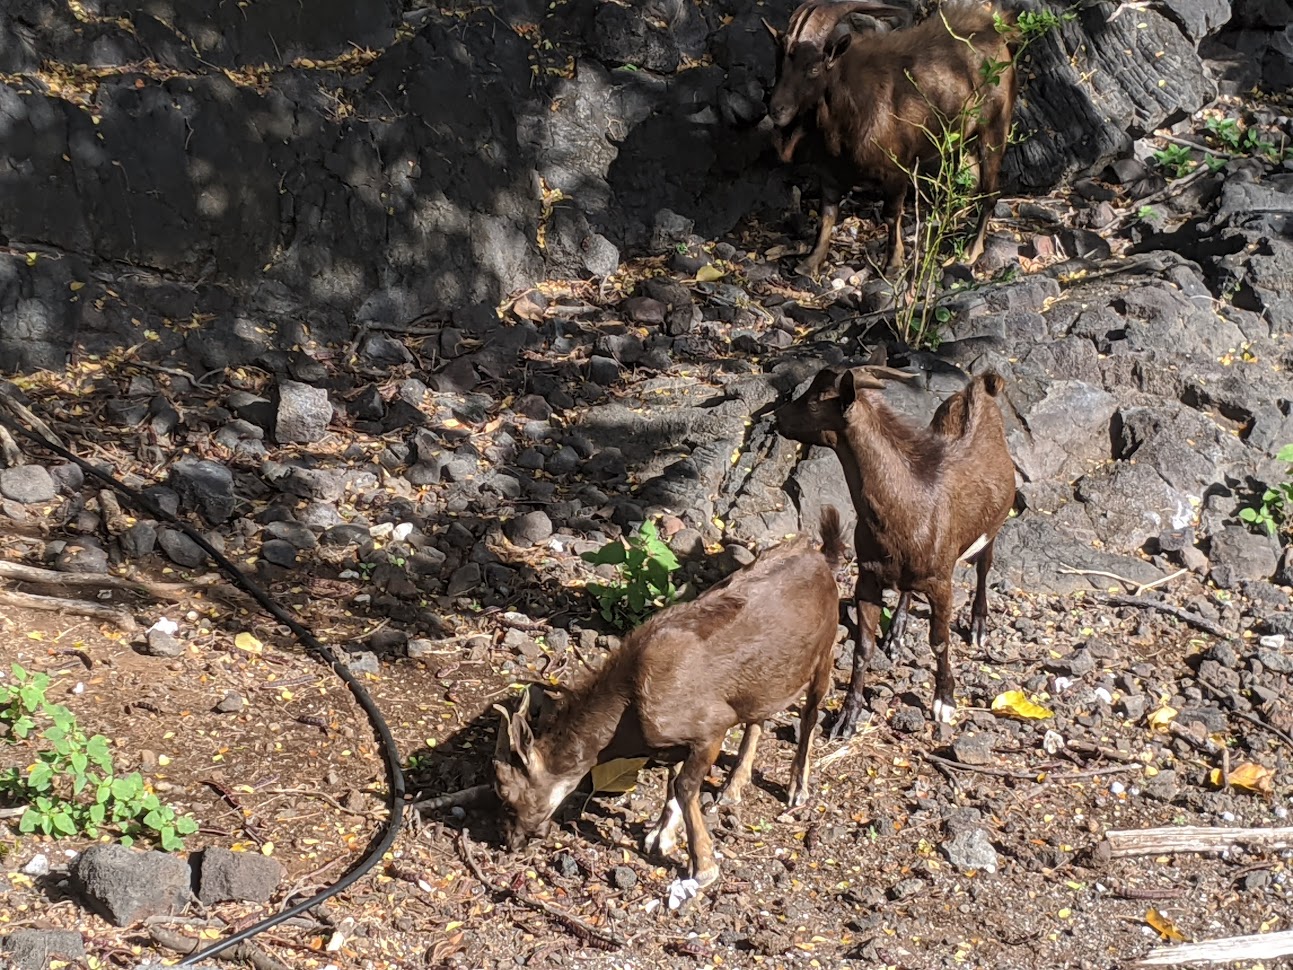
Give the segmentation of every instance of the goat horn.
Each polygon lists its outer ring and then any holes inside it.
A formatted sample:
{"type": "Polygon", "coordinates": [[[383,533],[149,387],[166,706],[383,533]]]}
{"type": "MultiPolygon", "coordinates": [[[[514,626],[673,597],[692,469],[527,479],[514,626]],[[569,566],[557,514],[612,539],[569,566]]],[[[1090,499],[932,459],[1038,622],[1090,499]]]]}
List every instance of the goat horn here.
{"type": "Polygon", "coordinates": [[[413,802],[407,807],[411,810],[418,810],[428,812],[442,810],[446,808],[459,807],[477,804],[492,792],[492,786],[488,784],[479,784],[463,790],[413,802]]]}
{"type": "Polygon", "coordinates": [[[899,27],[910,26],[913,20],[912,11],[907,8],[873,0],[831,0],[821,3],[815,3],[810,0],[792,14],[786,33],[787,42],[822,45],[840,23],[851,13],[868,13],[879,17],[898,16],[903,20],[899,27]]]}
{"type": "Polygon", "coordinates": [[[888,379],[906,383],[917,383],[921,378],[920,373],[913,373],[893,368],[884,365],[868,364],[861,368],[866,375],[872,376],[876,379],[888,379]]]}

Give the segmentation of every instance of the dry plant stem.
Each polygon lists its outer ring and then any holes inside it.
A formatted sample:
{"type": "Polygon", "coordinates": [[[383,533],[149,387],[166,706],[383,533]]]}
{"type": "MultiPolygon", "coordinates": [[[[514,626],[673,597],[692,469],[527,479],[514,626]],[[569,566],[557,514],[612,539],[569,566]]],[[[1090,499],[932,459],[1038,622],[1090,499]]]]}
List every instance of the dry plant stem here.
{"type": "Polygon", "coordinates": [[[1116,580],[1134,588],[1133,594],[1138,596],[1148,590],[1153,589],[1172,581],[1184,574],[1188,573],[1188,569],[1182,568],[1173,573],[1143,584],[1129,578],[1107,571],[1080,569],[1063,566],[1058,571],[1066,574],[1104,577],[1116,580]]]}
{"type": "Polygon", "coordinates": [[[1233,153],[1218,149],[1210,148],[1205,145],[1169,134],[1156,134],[1157,137],[1167,142],[1187,147],[1219,158],[1232,159],[1239,157],[1233,153]]]}
{"type": "MultiPolygon", "coordinates": [[[[291,970],[287,966],[260,948],[248,942],[243,942],[220,953],[216,958],[225,961],[246,961],[258,970],[291,970]]],[[[201,942],[157,926],[151,926],[148,933],[157,944],[182,955],[189,955],[197,950],[201,942]]]]}
{"type": "Polygon", "coordinates": [[[1170,966],[1188,963],[1233,963],[1241,961],[1268,961],[1293,954],[1293,931],[1277,932],[1226,938],[1199,943],[1182,944],[1153,949],[1133,966],[1170,966]]]}
{"type": "Polygon", "coordinates": [[[0,591],[0,606],[18,607],[51,612],[60,612],[112,623],[125,632],[133,632],[138,628],[133,616],[113,608],[78,600],[41,596],[10,591],[0,591]]]}
{"type": "MultiPolygon", "coordinates": [[[[1293,749],[1293,736],[1279,729],[1255,716],[1231,707],[1226,707],[1227,713],[1250,723],[1271,733],[1293,749]]],[[[1207,681],[1196,676],[1196,682],[1211,693],[1215,697],[1224,700],[1228,700],[1227,696],[1218,688],[1207,681]]]]}
{"type": "Polygon", "coordinates": [[[0,411],[5,411],[15,420],[29,429],[51,441],[61,444],[61,440],[53,432],[48,425],[28,408],[23,405],[10,395],[0,389],[0,411]]]}
{"type": "Polygon", "coordinates": [[[1131,219],[1136,217],[1141,208],[1169,199],[1179,194],[1196,181],[1205,175],[1211,174],[1211,170],[1205,165],[1201,165],[1196,169],[1185,176],[1172,182],[1164,189],[1138,200],[1135,209],[1127,211],[1098,233],[1105,238],[1124,227],[1131,219]]]}
{"type": "Polygon", "coordinates": [[[484,874],[472,855],[468,830],[463,830],[459,835],[457,842],[465,863],[477,880],[490,891],[515,900],[523,905],[547,915],[585,942],[601,949],[621,949],[627,943],[616,935],[604,932],[552,905],[506,886],[495,885],[484,874]]]}
{"type": "Polygon", "coordinates": [[[1115,830],[1107,832],[1106,839],[1110,845],[1112,858],[1180,852],[1201,853],[1220,852],[1238,845],[1253,845],[1269,850],[1293,848],[1293,827],[1269,828],[1230,828],[1206,826],[1173,826],[1135,830],[1115,830]]]}
{"type": "Polygon", "coordinates": [[[1102,598],[1105,604],[1113,606],[1122,606],[1153,610],[1173,616],[1189,625],[1223,639],[1233,639],[1235,633],[1203,617],[1167,603],[1137,597],[1109,595],[1102,598]]]}
{"type": "Polygon", "coordinates": [[[968,765],[927,753],[921,753],[921,757],[935,766],[942,766],[953,769],[1005,778],[1038,782],[1045,784],[1059,784],[1140,769],[1140,764],[1128,764],[1061,774],[1055,774],[1046,769],[1039,769],[1032,771],[1018,771],[981,766],[968,765]]]}

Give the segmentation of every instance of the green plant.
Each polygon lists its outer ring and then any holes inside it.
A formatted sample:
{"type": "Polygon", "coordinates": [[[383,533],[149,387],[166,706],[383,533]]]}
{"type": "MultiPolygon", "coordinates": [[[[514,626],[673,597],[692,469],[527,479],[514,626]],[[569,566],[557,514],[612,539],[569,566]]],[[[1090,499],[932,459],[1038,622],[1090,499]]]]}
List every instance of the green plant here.
{"type": "Polygon", "coordinates": [[[138,771],[124,776],[116,774],[107,738],[101,735],[86,736],[69,709],[46,699],[50,678],[12,664],[12,682],[0,685],[0,721],[9,726],[11,743],[32,738],[46,745],[36,752],[35,763],[25,770],[13,767],[0,772],[0,794],[28,805],[18,823],[19,831],[53,836],[85,834],[96,839],[102,827],[116,830],[122,843],[128,845],[145,833],[152,835],[166,852],[183,848],[183,837],[196,831],[198,825],[190,816],[179,816],[151,791],[138,771]],[[35,733],[41,722],[49,725],[35,733]]]}
{"type": "Polygon", "coordinates": [[[1186,145],[1170,144],[1163,149],[1155,151],[1153,156],[1158,165],[1162,168],[1173,178],[1180,178],[1195,168],[1197,164],[1191,157],[1191,149],[1186,145]]]}
{"type": "Polygon", "coordinates": [[[1210,154],[1204,157],[1204,163],[1211,173],[1215,173],[1225,168],[1226,160],[1210,154]]]}
{"type": "Polygon", "coordinates": [[[672,573],[679,568],[679,562],[659,534],[654,522],[645,521],[628,540],[612,540],[595,552],[584,552],[580,558],[593,565],[611,565],[616,567],[618,575],[611,583],[589,582],[585,586],[597,600],[602,618],[622,629],[628,629],[638,624],[657,608],[667,605],[676,598],[677,592],[670,578],[672,573]]]}
{"type": "Polygon", "coordinates": [[[1289,463],[1290,467],[1286,469],[1285,480],[1265,490],[1257,504],[1240,510],[1239,519],[1253,526],[1261,526],[1270,536],[1276,536],[1281,526],[1289,524],[1293,508],[1293,444],[1288,444],[1281,448],[1276,457],[1278,461],[1289,463]]]}
{"type": "Polygon", "coordinates": [[[1159,215],[1158,211],[1151,205],[1141,205],[1137,211],[1137,217],[1141,220],[1152,225],[1157,219],[1159,215]]]}
{"type": "MultiPolygon", "coordinates": [[[[1021,35],[1026,44],[1041,37],[1059,27],[1061,23],[1076,20],[1077,14],[1073,11],[1066,11],[1058,15],[1049,10],[1025,11],[1019,13],[1014,29],[1021,35]]],[[[1011,27],[999,14],[994,17],[994,28],[1000,33],[1011,32],[1011,27]]]]}
{"type": "Polygon", "coordinates": [[[1206,123],[1206,128],[1216,142],[1232,153],[1253,156],[1260,156],[1273,163],[1278,163],[1284,160],[1289,154],[1287,145],[1278,146],[1254,127],[1241,128],[1237,119],[1212,117],[1206,123]]]}

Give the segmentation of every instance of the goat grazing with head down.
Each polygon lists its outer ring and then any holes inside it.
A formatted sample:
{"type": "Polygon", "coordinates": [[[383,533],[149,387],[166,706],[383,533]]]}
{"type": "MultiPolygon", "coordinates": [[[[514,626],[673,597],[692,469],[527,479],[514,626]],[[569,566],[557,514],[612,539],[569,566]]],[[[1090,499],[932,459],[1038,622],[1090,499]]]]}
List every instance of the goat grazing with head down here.
{"type": "Polygon", "coordinates": [[[940,405],[927,428],[914,426],[890,408],[880,392],[882,377],[912,376],[875,366],[852,369],[829,367],[819,372],[802,395],[778,409],[774,417],[779,433],[793,440],[832,448],[840,459],[858,517],[854,536],[858,570],[856,593],[857,618],[852,678],[845,704],[832,730],[833,737],[852,735],[862,709],[865,672],[873,654],[885,589],[898,589],[900,598],[889,636],[900,637],[911,593],[923,594],[930,604],[930,644],[937,658],[933,711],[936,719],[949,724],[955,711],[954,682],[949,653],[953,574],[957,561],[973,561],[977,568],[977,586],[972,608],[972,639],[976,646],[985,642],[987,627],[986,580],[992,562],[995,537],[1007,517],[1015,496],[1015,475],[996,398],[1005,384],[996,372],[981,373],[940,405]]]}
{"type": "Polygon", "coordinates": [[[1014,15],[979,0],[952,0],[925,21],[911,27],[907,9],[869,0],[809,0],[794,12],[784,33],[765,23],[777,46],[777,76],[768,106],[781,159],[790,163],[802,143],[821,172],[823,206],[817,243],[797,270],[814,276],[825,259],[843,192],[857,184],[874,184],[884,197],[889,272],[903,262],[902,221],[906,195],[919,168],[939,164],[949,136],[973,148],[978,171],[979,213],[975,238],[965,256],[971,265],[982,255],[988,219],[998,190],[1000,169],[1009,134],[1016,93],[1016,76],[1008,36],[997,29],[1014,23],[1014,15]]]}
{"type": "Polygon", "coordinates": [[[671,770],[664,812],[647,836],[645,848],[667,854],[675,846],[680,825],[685,825],[692,877],[703,887],[717,880],[719,872],[699,803],[701,783],[718,756],[727,730],[738,724],[746,725],[737,763],[725,787],[724,801],[737,803],[748,780],[763,721],[791,704],[806,690],[789,790],[791,807],[806,802],[811,741],[820,704],[829,686],[838,622],[838,590],[833,573],[844,553],[838,511],[828,506],[822,511],[820,548],[803,537],[768,551],[694,600],[664,609],[634,630],[595,678],[531,720],[527,693],[514,714],[499,706],[502,717],[494,759],[494,786],[503,806],[503,828],[509,848],[516,849],[530,836],[546,834],[556,809],[595,765],[617,758],[645,757],[679,766],[671,770]]]}

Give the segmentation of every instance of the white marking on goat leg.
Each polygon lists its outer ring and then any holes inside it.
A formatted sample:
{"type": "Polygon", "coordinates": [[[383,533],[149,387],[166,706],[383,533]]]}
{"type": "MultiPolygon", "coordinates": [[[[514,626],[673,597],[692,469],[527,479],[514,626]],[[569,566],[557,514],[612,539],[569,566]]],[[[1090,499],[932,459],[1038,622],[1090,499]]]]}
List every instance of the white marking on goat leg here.
{"type": "Polygon", "coordinates": [[[658,852],[663,856],[668,856],[678,845],[678,834],[683,822],[682,808],[676,798],[670,796],[659,820],[646,835],[644,842],[645,851],[649,853],[658,852]]]}
{"type": "Polygon", "coordinates": [[[934,719],[939,722],[952,725],[955,713],[955,704],[945,704],[941,699],[935,698],[933,708],[934,719]]]}
{"type": "Polygon", "coordinates": [[[959,557],[959,561],[968,562],[972,557],[978,553],[988,544],[989,538],[987,534],[983,534],[962,553],[959,557]]]}

